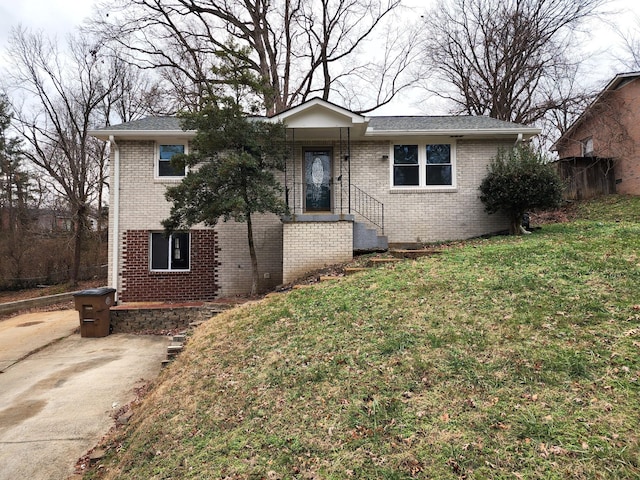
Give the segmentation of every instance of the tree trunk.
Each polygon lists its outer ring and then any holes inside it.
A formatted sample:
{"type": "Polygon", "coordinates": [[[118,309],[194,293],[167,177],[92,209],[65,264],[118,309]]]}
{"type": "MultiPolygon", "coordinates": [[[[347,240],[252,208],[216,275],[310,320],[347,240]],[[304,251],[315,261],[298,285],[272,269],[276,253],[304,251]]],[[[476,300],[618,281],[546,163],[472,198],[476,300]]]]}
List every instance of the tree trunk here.
{"type": "Polygon", "coordinates": [[[85,211],[83,205],[77,209],[73,218],[73,261],[69,280],[70,286],[74,287],[78,286],[79,272],[81,261],[82,241],[85,211]]]}
{"type": "Polygon", "coordinates": [[[513,235],[521,235],[522,215],[520,214],[516,214],[511,218],[510,227],[510,234],[513,235]]]}
{"type": "Polygon", "coordinates": [[[256,252],[253,237],[253,231],[251,214],[248,210],[246,213],[247,229],[248,242],[251,261],[252,269],[252,280],[251,295],[254,296],[258,293],[258,283],[259,279],[258,272],[258,265],[256,252]]]}

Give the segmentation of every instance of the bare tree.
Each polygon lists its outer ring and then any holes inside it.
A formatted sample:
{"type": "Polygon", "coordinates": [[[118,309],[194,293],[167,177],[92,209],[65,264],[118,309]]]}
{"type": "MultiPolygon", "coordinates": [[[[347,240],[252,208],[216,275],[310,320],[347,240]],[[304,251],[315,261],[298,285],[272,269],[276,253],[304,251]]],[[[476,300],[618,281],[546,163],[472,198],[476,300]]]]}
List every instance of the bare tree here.
{"type": "Polygon", "coordinates": [[[19,98],[20,93],[25,102],[16,111],[17,126],[29,146],[24,152],[32,164],[49,177],[57,190],[67,200],[73,221],[73,257],[70,275],[70,283],[77,284],[83,238],[90,206],[103,185],[106,167],[101,142],[89,136],[88,130],[104,123],[104,118],[98,117],[98,110],[113,87],[114,79],[103,75],[104,65],[96,54],[94,46],[73,37],[69,38],[68,51],[63,55],[55,42],[40,33],[30,33],[23,29],[15,29],[11,35],[9,53],[12,60],[12,68],[6,73],[14,88],[14,99],[19,98]]]}
{"type": "Polygon", "coordinates": [[[451,87],[442,91],[442,82],[435,93],[451,101],[457,113],[485,115],[504,120],[528,124],[537,122],[550,112],[561,110],[584,101],[585,94],[577,89],[573,80],[578,62],[576,50],[571,50],[573,33],[583,21],[596,15],[604,0],[506,0],[498,2],[491,0],[444,0],[425,18],[427,35],[426,44],[427,60],[436,70],[440,80],[451,87]]]}
{"type": "Polygon", "coordinates": [[[579,66],[575,66],[572,71],[568,69],[564,70],[557,75],[556,83],[551,82],[546,84],[545,88],[540,90],[540,103],[546,107],[552,107],[547,109],[544,114],[536,123],[542,128],[542,132],[537,140],[539,144],[548,147],[570,128],[573,123],[588,107],[596,97],[598,92],[589,90],[579,84],[579,66]]]}
{"type": "Polygon", "coordinates": [[[137,68],[124,60],[120,51],[114,51],[96,47],[90,52],[101,65],[101,74],[111,87],[105,96],[103,101],[98,108],[97,116],[105,126],[121,122],[127,122],[141,118],[146,115],[162,113],[172,109],[172,105],[167,101],[167,97],[160,84],[160,80],[151,73],[137,68]]]}
{"type": "Polygon", "coordinates": [[[640,70],[640,17],[635,15],[635,25],[631,28],[625,31],[619,28],[615,27],[622,41],[623,53],[617,60],[627,69],[630,71],[636,71],[640,70]]]}
{"type": "Polygon", "coordinates": [[[268,113],[275,113],[316,95],[328,100],[336,96],[351,100],[349,80],[358,80],[363,91],[362,78],[367,78],[366,86],[371,88],[371,105],[359,105],[360,111],[367,111],[389,102],[396,93],[414,82],[409,69],[415,45],[407,20],[400,26],[391,18],[400,5],[400,0],[240,0],[215,1],[194,0],[121,0],[100,6],[98,12],[109,12],[96,18],[92,28],[112,44],[116,44],[129,54],[127,60],[143,68],[160,69],[165,79],[170,83],[181,108],[197,108],[203,98],[210,94],[209,86],[217,55],[241,52],[243,47],[249,47],[250,54],[241,60],[250,64],[253,71],[269,89],[262,95],[268,113]],[[383,28],[390,40],[378,51],[386,51],[382,58],[374,53],[364,60],[359,57],[383,28]]]}

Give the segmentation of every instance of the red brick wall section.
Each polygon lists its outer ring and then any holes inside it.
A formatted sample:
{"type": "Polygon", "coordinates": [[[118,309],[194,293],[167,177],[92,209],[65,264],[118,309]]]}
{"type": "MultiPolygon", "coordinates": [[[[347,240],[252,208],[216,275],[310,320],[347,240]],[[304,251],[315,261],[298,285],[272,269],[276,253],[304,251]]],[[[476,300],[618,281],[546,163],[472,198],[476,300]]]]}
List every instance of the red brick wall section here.
{"type": "Polygon", "coordinates": [[[584,117],[567,138],[557,146],[559,158],[578,157],[582,155],[581,142],[590,136],[593,140],[594,154],[599,157],[614,159],[614,168],[616,180],[616,192],[622,194],[640,195],[640,78],[636,78],[632,81],[622,85],[620,88],[607,92],[593,105],[587,111],[584,117]]]}
{"type": "Polygon", "coordinates": [[[151,272],[149,265],[149,238],[150,232],[146,230],[127,230],[124,236],[122,273],[123,287],[118,298],[124,302],[157,301],[172,302],[195,301],[193,300],[210,301],[215,299],[218,290],[217,233],[213,230],[191,230],[191,253],[190,272],[151,272]]]}

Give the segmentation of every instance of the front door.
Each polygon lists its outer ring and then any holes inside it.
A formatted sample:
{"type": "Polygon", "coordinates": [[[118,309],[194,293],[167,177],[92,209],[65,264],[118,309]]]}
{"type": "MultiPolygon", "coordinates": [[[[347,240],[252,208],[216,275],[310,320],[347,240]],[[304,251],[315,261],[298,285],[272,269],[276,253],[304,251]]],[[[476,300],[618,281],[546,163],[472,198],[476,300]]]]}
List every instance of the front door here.
{"type": "Polygon", "coordinates": [[[314,149],[305,151],[304,158],[305,192],[305,211],[312,212],[331,212],[331,174],[332,168],[331,153],[331,149],[314,149]]]}

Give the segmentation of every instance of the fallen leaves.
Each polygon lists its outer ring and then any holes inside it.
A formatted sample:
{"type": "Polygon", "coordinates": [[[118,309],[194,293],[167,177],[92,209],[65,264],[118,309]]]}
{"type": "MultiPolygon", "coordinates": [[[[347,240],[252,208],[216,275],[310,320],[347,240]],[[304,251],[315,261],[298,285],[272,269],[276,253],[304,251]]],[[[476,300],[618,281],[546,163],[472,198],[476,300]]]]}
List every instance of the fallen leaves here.
{"type": "Polygon", "coordinates": [[[562,447],[555,445],[549,445],[545,443],[540,443],[538,446],[538,451],[541,457],[547,458],[551,455],[562,456],[567,456],[570,452],[566,449],[562,447]]]}

